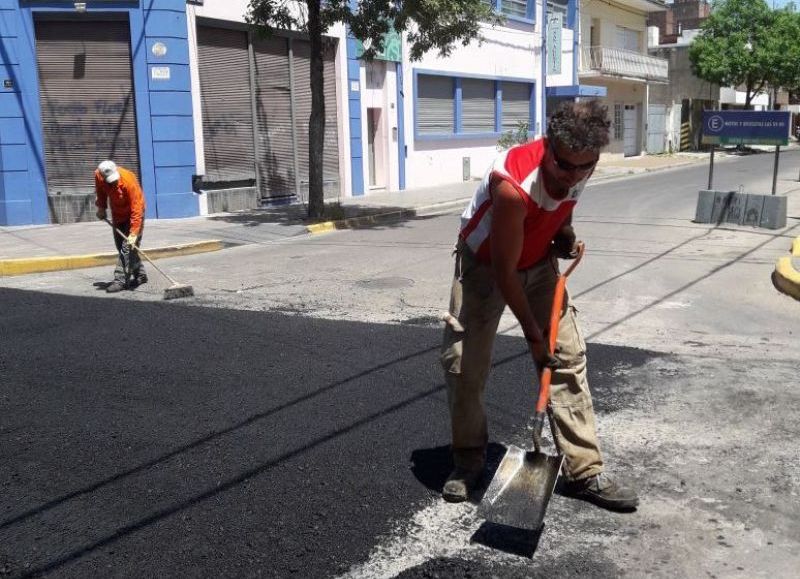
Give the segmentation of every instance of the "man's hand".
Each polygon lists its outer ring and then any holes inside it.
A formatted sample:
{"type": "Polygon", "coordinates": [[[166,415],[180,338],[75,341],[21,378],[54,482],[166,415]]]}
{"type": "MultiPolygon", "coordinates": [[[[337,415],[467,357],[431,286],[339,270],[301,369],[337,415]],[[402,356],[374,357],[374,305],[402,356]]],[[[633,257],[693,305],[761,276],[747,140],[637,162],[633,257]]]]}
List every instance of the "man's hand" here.
{"type": "Polygon", "coordinates": [[[561,363],[549,350],[548,344],[543,340],[528,340],[528,343],[531,354],[538,371],[540,372],[545,368],[556,369],[560,367],[561,363]]]}
{"type": "Polygon", "coordinates": [[[575,259],[578,255],[578,242],[573,228],[569,225],[562,227],[553,239],[553,245],[556,256],[561,259],[575,259]]]}
{"type": "Polygon", "coordinates": [[[128,235],[126,242],[132,247],[135,245],[137,240],[138,234],[137,234],[132,233],[128,235]]]}
{"type": "Polygon", "coordinates": [[[99,208],[96,213],[96,216],[98,220],[106,220],[107,216],[107,214],[106,209],[102,208],[99,208]]]}

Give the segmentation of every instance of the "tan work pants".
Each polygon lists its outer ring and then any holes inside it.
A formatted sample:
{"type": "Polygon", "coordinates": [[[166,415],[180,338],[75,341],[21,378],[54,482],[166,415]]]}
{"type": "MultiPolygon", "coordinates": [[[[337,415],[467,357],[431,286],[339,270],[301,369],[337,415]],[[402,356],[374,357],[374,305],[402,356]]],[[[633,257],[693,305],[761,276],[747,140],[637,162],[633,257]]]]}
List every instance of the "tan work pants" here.
{"type": "MultiPolygon", "coordinates": [[[[456,466],[470,470],[483,469],[488,440],[487,423],[484,401],[484,390],[490,367],[493,344],[500,318],[506,305],[495,282],[492,267],[480,263],[463,243],[459,243],[456,252],[455,274],[452,286],[449,321],[446,325],[440,359],[446,374],[451,417],[453,458],[456,466]]],[[[575,308],[566,295],[554,355],[563,363],[561,368],[553,372],[548,412],[556,444],[565,457],[564,473],[568,479],[577,480],[593,476],[604,469],[597,439],[594,413],[586,373],[585,343],[577,323],[575,308]]],[[[538,325],[547,333],[554,290],[558,274],[556,260],[545,259],[528,269],[518,273],[538,325]]]]}

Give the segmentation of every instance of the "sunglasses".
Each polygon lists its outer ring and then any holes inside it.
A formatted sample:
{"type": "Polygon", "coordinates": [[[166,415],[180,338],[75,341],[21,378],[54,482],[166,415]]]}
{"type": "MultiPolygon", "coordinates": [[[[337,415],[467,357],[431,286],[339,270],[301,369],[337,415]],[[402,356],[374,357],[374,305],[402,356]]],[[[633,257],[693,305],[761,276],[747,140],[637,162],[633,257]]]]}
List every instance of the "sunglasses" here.
{"type": "Polygon", "coordinates": [[[547,141],[554,161],[558,168],[566,172],[584,172],[593,168],[598,162],[599,158],[587,163],[579,164],[574,164],[558,156],[554,146],[551,141],[547,141]]]}

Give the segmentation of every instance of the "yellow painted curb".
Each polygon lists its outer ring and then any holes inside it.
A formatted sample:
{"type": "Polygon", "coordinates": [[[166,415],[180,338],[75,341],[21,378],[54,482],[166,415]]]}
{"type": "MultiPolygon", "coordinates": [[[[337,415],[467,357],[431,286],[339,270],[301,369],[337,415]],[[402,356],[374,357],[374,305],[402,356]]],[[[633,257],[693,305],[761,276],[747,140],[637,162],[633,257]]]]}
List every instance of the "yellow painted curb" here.
{"type": "Polygon", "coordinates": [[[413,209],[404,209],[395,211],[370,215],[354,217],[336,221],[330,221],[306,226],[307,232],[313,235],[330,232],[335,230],[346,229],[388,221],[405,217],[412,217],[417,215],[417,210],[413,209]]]}
{"type": "Polygon", "coordinates": [[[336,222],[329,221],[327,222],[319,223],[306,226],[308,233],[313,234],[317,234],[329,232],[337,229],[336,222]]]}
{"type": "Polygon", "coordinates": [[[799,236],[794,240],[792,248],[792,255],[795,257],[800,257],[800,236],[799,236]]]}
{"type": "Polygon", "coordinates": [[[794,267],[792,263],[792,257],[780,257],[777,263],[772,277],[774,285],[781,291],[799,300],[800,300],[800,273],[794,267]]]}
{"type": "MultiPolygon", "coordinates": [[[[118,253],[104,253],[87,255],[42,257],[11,259],[0,259],[0,277],[6,277],[65,270],[79,269],[115,264],[118,258],[118,253]]],[[[160,247],[151,249],[144,249],[150,259],[158,259],[196,254],[221,250],[226,246],[221,240],[206,240],[191,243],[160,247]]]]}

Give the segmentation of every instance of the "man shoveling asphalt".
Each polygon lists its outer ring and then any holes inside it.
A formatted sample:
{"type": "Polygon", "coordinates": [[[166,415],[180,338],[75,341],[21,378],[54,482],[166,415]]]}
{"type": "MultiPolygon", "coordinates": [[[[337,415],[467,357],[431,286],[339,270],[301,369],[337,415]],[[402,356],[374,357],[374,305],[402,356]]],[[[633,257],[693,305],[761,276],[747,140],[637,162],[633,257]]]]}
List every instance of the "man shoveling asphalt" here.
{"type": "Polygon", "coordinates": [[[538,369],[546,365],[553,368],[549,414],[556,444],[565,458],[563,492],[609,509],[632,510],[639,504],[635,492],[623,487],[605,473],[596,432],[592,400],[587,381],[585,344],[578,324],[574,305],[565,297],[555,352],[550,352],[545,338],[557,274],[557,257],[568,259],[576,257],[577,240],[571,224],[573,209],[598,160],[600,149],[609,143],[607,109],[596,101],[564,102],[553,114],[548,125],[547,136],[504,152],[497,158],[462,216],[449,314],[440,357],[446,376],[451,419],[454,469],[444,486],[443,497],[450,502],[464,501],[483,475],[488,435],[483,393],[490,366],[494,339],[503,310],[507,304],[518,320],[538,369]]]}
{"type": "Polygon", "coordinates": [[[145,201],[142,189],[134,173],[108,160],[101,162],[94,174],[97,212],[96,217],[101,220],[107,220],[107,205],[110,204],[113,225],[123,233],[124,237],[114,230],[114,240],[119,256],[114,273],[114,280],[105,290],[111,294],[126,289],[133,289],[149,281],[138,252],[132,247],[141,245],[144,222],[145,201]]]}

